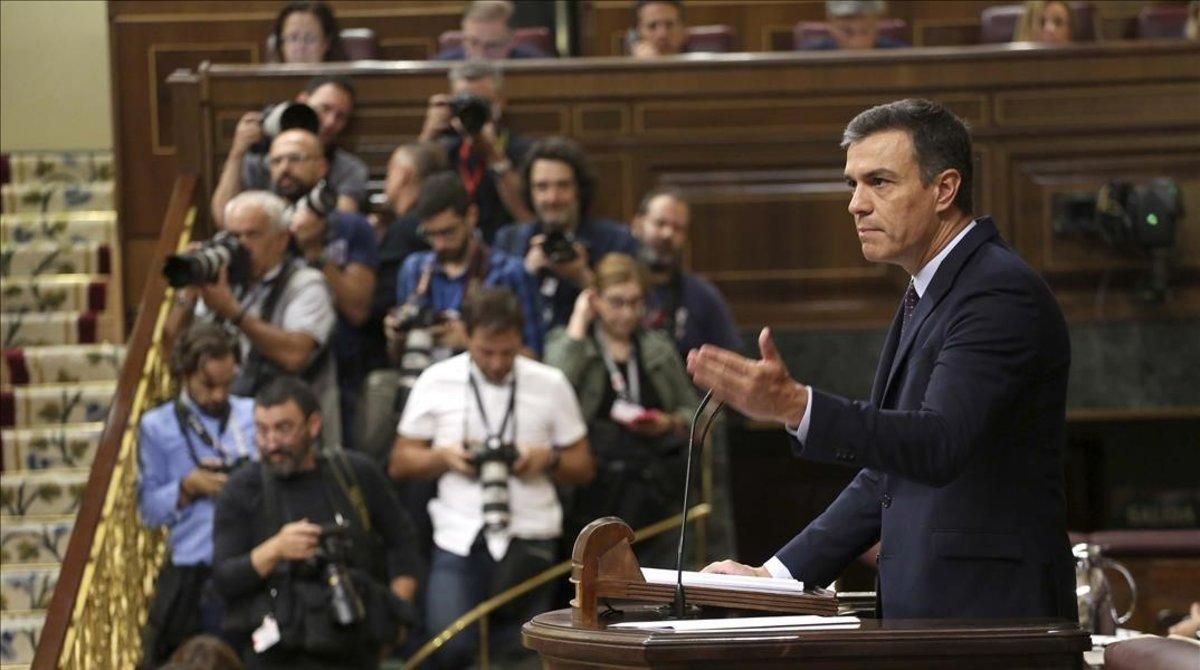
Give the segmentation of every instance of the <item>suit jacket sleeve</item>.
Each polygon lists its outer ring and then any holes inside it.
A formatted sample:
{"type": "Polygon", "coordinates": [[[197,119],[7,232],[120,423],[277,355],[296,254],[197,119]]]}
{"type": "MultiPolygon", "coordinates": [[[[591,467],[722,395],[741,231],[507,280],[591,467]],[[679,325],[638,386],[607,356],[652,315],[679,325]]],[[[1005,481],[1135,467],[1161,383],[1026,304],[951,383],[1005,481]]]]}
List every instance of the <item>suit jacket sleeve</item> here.
{"type": "Polygon", "coordinates": [[[880,510],[879,473],[863,469],[832,504],[803,531],[786,544],[776,555],[784,564],[794,578],[812,586],[823,587],[836,579],[849,562],[872,546],[879,539],[881,521],[880,510]]]}

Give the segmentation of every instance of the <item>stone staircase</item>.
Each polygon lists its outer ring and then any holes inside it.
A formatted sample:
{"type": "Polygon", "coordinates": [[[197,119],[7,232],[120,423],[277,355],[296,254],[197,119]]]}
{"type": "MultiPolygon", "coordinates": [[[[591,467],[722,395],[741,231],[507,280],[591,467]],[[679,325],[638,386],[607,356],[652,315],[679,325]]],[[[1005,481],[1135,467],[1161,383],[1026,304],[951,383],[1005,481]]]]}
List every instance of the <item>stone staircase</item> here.
{"type": "Polygon", "coordinates": [[[124,333],[118,229],[112,202],[112,156],[107,152],[66,154],[16,154],[0,159],[0,172],[10,180],[0,188],[0,342],[4,348],[0,366],[0,616],[0,669],[23,668],[30,664],[99,440],[124,358],[124,333]]]}

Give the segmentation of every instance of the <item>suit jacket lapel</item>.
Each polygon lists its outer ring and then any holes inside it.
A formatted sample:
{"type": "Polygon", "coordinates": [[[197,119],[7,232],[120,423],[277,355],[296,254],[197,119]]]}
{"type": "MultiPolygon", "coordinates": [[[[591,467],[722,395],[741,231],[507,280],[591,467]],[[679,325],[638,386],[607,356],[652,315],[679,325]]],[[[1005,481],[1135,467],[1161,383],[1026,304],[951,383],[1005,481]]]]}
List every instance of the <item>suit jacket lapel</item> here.
{"type": "MultiPolygon", "coordinates": [[[[880,395],[880,403],[886,397],[896,377],[897,372],[906,358],[923,323],[947,294],[959,272],[967,261],[980,246],[998,235],[996,228],[989,216],[978,219],[975,228],[963,238],[943,261],[916,307],[908,327],[902,335],[893,355],[886,382],[880,395]]],[[[894,321],[893,330],[898,327],[894,321]]]]}

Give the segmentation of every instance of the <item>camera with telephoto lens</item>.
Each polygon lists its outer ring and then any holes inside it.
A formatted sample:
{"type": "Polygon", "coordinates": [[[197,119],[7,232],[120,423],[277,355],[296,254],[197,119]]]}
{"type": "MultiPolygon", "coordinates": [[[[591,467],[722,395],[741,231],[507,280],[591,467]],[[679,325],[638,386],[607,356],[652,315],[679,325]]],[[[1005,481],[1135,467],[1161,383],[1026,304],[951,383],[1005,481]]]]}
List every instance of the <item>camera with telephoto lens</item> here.
{"type": "Polygon", "coordinates": [[[316,562],[319,567],[322,580],[330,587],[330,607],[335,621],[342,626],[349,626],[365,620],[365,606],[352,581],[348,567],[349,557],[354,548],[349,526],[341,516],[337,514],[335,523],[322,525],[315,556],[316,562]]]}
{"type": "Polygon", "coordinates": [[[569,262],[575,260],[578,256],[574,244],[576,240],[575,236],[569,232],[555,230],[547,233],[542,244],[543,251],[548,259],[554,264],[569,262]]]}
{"type": "Polygon", "coordinates": [[[442,311],[435,310],[427,304],[418,304],[410,302],[395,308],[392,313],[396,321],[396,329],[400,331],[411,331],[419,329],[426,329],[449,320],[449,315],[442,311]]]}
{"type": "Polygon", "coordinates": [[[464,92],[456,95],[450,99],[449,104],[452,114],[459,119],[464,133],[470,136],[477,136],[491,119],[491,102],[486,98],[473,94],[464,92]]]}
{"type": "Polygon", "coordinates": [[[499,438],[493,437],[482,443],[475,443],[468,446],[468,454],[478,470],[482,491],[483,517],[485,529],[489,531],[498,531],[507,528],[511,517],[508,479],[512,466],[518,455],[514,445],[503,443],[499,438]]]}
{"type": "Polygon", "coordinates": [[[338,195],[335,189],[330,186],[325,179],[321,179],[314,187],[299,198],[295,206],[303,206],[312,212],[318,217],[323,219],[336,209],[338,195]]]}
{"type": "Polygon", "coordinates": [[[263,138],[252,146],[252,152],[266,154],[269,150],[271,143],[276,136],[285,131],[296,128],[307,130],[319,136],[320,120],[315,111],[307,104],[289,101],[270,105],[263,108],[261,126],[263,138]]]}
{"type": "Polygon", "coordinates": [[[227,277],[231,286],[243,283],[250,277],[250,260],[248,252],[239,244],[235,236],[226,231],[220,231],[196,250],[168,256],[162,268],[162,273],[170,286],[176,288],[217,282],[221,267],[227,268],[227,277]]]}

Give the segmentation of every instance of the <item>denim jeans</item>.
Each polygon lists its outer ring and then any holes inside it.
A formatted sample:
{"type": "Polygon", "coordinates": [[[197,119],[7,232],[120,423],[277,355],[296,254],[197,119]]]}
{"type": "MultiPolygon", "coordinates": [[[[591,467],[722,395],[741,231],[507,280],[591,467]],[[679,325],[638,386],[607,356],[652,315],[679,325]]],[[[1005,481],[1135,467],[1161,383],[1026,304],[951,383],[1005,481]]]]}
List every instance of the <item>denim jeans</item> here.
{"type": "MultiPolygon", "coordinates": [[[[469,556],[462,557],[434,546],[426,596],[426,619],[429,636],[437,635],[459,617],[483,601],[516,583],[493,584],[501,563],[493,560],[481,536],[473,545],[469,556]]],[[[520,628],[529,618],[550,608],[554,591],[552,585],[546,584],[511,603],[516,606],[489,614],[489,652],[493,657],[521,653],[520,628]]],[[[475,662],[479,648],[478,625],[471,625],[447,642],[432,659],[436,667],[446,669],[467,667],[475,662]]],[[[523,567],[536,572],[552,566],[557,540],[525,540],[513,538],[506,559],[525,554],[521,549],[530,548],[550,558],[544,565],[533,565],[542,561],[523,560],[523,567]]]]}

